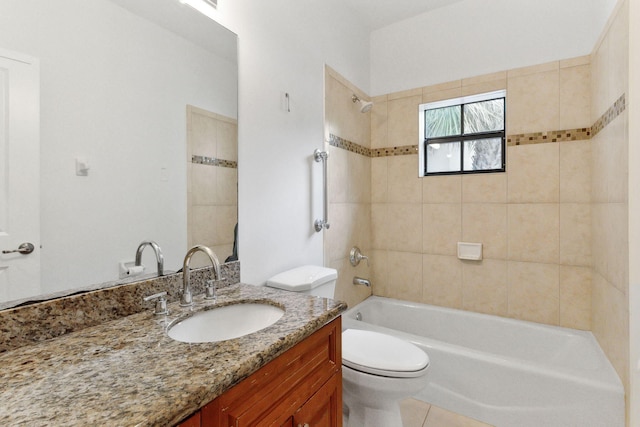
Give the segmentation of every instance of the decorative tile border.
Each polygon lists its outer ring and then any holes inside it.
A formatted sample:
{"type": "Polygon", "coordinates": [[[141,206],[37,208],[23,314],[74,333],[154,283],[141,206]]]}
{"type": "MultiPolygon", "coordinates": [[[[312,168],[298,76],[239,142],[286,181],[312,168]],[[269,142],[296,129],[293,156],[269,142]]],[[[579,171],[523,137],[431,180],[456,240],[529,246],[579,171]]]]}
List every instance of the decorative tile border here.
{"type": "Polygon", "coordinates": [[[329,144],[337,148],[341,148],[354,153],[363,155],[366,157],[372,157],[371,149],[358,144],[347,140],[335,135],[331,134],[329,136],[329,144]]]}
{"type": "Polygon", "coordinates": [[[541,132],[522,134],[507,135],[507,146],[513,146],[544,143],[581,140],[587,140],[591,138],[591,128],[581,128],[577,129],[561,130],[557,131],[541,132]]]}
{"type": "Polygon", "coordinates": [[[192,158],[192,163],[213,166],[232,168],[238,168],[238,163],[235,161],[221,159],[209,157],[193,155],[192,158]]]}
{"type": "Polygon", "coordinates": [[[620,114],[625,111],[626,107],[626,99],[625,94],[622,94],[606,112],[593,124],[591,128],[592,132],[592,137],[596,135],[610,123],[620,114]]]}
{"type": "MultiPolygon", "coordinates": [[[[586,140],[590,139],[596,135],[617,117],[626,110],[626,98],[624,93],[614,103],[591,127],[543,132],[507,135],[506,140],[506,146],[512,146],[582,140],[586,140]]],[[[350,141],[344,139],[330,133],[329,145],[369,157],[381,157],[418,154],[418,145],[411,145],[371,149],[350,141]]]]}

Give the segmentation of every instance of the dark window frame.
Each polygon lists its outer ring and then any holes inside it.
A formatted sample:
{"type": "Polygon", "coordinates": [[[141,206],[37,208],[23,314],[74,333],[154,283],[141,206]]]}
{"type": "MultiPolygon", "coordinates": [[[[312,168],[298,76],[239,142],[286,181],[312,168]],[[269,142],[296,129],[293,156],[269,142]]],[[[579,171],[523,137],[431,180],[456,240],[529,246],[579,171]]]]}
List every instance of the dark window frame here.
{"type": "MultiPolygon", "coordinates": [[[[453,103],[445,107],[450,107],[460,106],[460,134],[430,138],[426,138],[427,126],[427,121],[426,117],[427,111],[443,107],[436,107],[422,110],[422,120],[424,124],[423,147],[423,157],[424,165],[423,176],[453,175],[506,172],[506,93],[502,96],[490,97],[485,98],[487,99],[473,100],[466,102],[453,103]],[[503,101],[503,129],[499,131],[492,131],[471,133],[465,134],[464,125],[464,105],[495,100],[501,100],[503,101]],[[501,168],[477,170],[464,170],[464,142],[472,140],[497,139],[499,137],[501,141],[501,168]],[[460,170],[435,172],[428,172],[428,149],[430,145],[437,144],[446,144],[449,143],[460,143],[460,170]]],[[[465,98],[454,98],[452,101],[459,99],[465,98]]]]}

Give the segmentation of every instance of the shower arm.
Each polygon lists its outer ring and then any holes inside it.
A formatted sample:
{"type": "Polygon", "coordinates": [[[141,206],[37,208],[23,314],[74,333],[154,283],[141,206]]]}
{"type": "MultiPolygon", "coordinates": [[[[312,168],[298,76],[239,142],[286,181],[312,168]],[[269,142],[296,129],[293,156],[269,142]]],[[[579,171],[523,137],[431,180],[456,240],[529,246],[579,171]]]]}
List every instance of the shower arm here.
{"type": "Polygon", "coordinates": [[[324,229],[329,229],[330,225],[328,221],[328,202],[327,179],[327,165],[328,153],[317,148],[314,152],[314,160],[317,162],[322,162],[323,166],[323,219],[316,219],[314,223],[314,227],[316,232],[320,232],[324,229]]]}

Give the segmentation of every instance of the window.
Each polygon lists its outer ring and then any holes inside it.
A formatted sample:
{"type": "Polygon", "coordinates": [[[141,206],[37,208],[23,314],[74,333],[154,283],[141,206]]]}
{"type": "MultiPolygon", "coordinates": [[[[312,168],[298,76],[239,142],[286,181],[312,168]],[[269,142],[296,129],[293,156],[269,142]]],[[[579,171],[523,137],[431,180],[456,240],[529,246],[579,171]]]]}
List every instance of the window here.
{"type": "Polygon", "coordinates": [[[498,172],[505,172],[505,90],[420,105],[420,142],[419,146],[420,162],[420,176],[451,174],[460,174],[498,172]]]}

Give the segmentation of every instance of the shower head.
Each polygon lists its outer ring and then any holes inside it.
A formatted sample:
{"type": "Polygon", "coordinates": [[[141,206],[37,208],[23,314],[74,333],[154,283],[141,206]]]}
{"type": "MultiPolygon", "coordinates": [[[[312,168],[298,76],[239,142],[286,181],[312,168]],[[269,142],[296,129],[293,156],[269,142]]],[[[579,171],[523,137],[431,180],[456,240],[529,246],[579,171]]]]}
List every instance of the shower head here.
{"type": "Polygon", "coordinates": [[[352,102],[354,103],[358,103],[360,107],[360,111],[361,113],[365,113],[370,111],[373,105],[373,102],[361,100],[356,94],[352,95],[352,102]]]}

